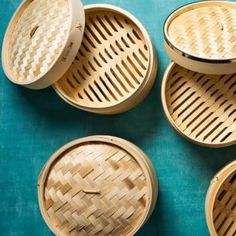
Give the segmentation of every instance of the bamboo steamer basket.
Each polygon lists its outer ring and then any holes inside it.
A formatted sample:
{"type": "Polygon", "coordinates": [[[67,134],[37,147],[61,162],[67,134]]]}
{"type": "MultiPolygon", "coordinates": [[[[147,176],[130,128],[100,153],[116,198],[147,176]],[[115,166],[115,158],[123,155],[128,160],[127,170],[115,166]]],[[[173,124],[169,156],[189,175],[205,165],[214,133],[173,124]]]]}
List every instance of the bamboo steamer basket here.
{"type": "Polygon", "coordinates": [[[236,55],[236,47],[232,46],[236,33],[236,4],[232,2],[218,1],[207,1],[190,4],[179,9],[170,15],[166,21],[164,29],[165,37],[165,45],[168,53],[173,60],[167,68],[162,81],[162,102],[165,113],[172,126],[182,135],[189,140],[201,145],[215,148],[228,146],[236,143],[236,128],[235,124],[236,116],[236,97],[235,95],[236,75],[231,73],[236,71],[235,60],[230,59],[236,55]]]}
{"type": "Polygon", "coordinates": [[[134,235],[143,225],[151,215],[155,207],[157,198],[158,190],[157,180],[154,168],[146,155],[137,147],[133,144],[125,140],[119,138],[108,136],[92,136],[74,141],[66,145],[56,152],[49,160],[44,167],[39,177],[38,184],[38,194],[40,210],[45,221],[55,235],[70,235],[74,236],[79,235],[96,235],[104,236],[106,235],[119,236],[123,235],[128,236],[134,235]]]}
{"type": "Polygon", "coordinates": [[[157,71],[157,60],[156,53],[150,38],[147,32],[137,19],[129,13],[117,7],[101,4],[96,5],[90,5],[85,8],[86,25],[82,45],[71,67],[63,77],[55,83],[53,87],[62,99],[74,106],[78,108],[96,113],[105,114],[113,114],[126,111],[138,104],[147,95],[154,83],[157,71]]]}
{"type": "Polygon", "coordinates": [[[206,218],[210,234],[213,236],[231,236],[236,234],[235,208],[236,202],[236,160],[228,165],[216,175],[212,181],[207,194],[205,207],[206,209],[206,218]]]}
{"type": "Polygon", "coordinates": [[[74,107],[100,114],[114,114],[124,112],[132,108],[142,101],[151,89],[154,83],[158,66],[156,53],[148,33],[139,21],[131,14],[119,8],[110,5],[100,4],[89,5],[83,8],[80,1],[72,0],[47,1],[43,0],[33,1],[29,0],[23,2],[17,11],[9,25],[3,45],[3,67],[9,79],[15,83],[33,89],[41,89],[51,85],[62,99],[74,107]],[[63,9],[63,14],[59,13],[58,9],[63,9]],[[44,18],[46,13],[50,13],[48,17],[44,18]],[[49,22],[54,23],[47,28],[49,22]]]}

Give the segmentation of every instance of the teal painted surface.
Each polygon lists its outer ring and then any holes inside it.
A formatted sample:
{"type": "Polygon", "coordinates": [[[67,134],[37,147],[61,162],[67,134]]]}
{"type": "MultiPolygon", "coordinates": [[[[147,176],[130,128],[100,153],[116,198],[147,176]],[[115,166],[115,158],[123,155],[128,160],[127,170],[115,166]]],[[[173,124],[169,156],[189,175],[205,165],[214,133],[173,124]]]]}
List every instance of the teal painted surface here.
{"type": "MultiPolygon", "coordinates": [[[[158,80],[150,95],[136,108],[131,111],[121,115],[111,116],[101,116],[87,113],[73,108],[63,102],[51,88],[41,91],[31,91],[14,85],[7,81],[1,67],[0,72],[0,188],[0,236],[20,236],[24,235],[45,236],[52,235],[43,221],[39,212],[37,201],[37,177],[43,165],[56,150],[69,141],[84,136],[96,134],[108,134],[123,137],[140,146],[150,157],[158,173],[160,190],[158,204],[152,217],[138,234],[140,236],[144,235],[155,236],[169,236],[208,235],[204,212],[204,201],[209,182],[214,174],[227,163],[235,158],[236,146],[218,150],[203,148],[190,143],[178,135],[168,123],[163,113],[160,100],[160,86],[163,73],[169,61],[163,47],[162,27],[164,20],[170,12],[189,1],[184,0],[101,0],[84,0],[85,4],[104,2],[119,6],[133,13],[142,22],[149,32],[159,53],[159,66],[158,80]]],[[[0,17],[0,36],[1,44],[8,21],[21,0],[1,0],[0,17]]]]}

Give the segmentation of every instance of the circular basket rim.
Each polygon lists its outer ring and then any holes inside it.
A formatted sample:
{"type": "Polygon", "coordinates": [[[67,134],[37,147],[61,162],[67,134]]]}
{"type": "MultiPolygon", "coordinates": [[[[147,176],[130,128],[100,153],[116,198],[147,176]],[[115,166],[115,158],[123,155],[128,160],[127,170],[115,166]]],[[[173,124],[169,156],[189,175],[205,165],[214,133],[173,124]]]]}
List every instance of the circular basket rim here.
{"type": "MultiPolygon", "coordinates": [[[[148,193],[147,193],[149,201],[148,201],[146,207],[145,205],[144,213],[141,217],[142,219],[138,223],[137,227],[127,233],[126,236],[133,236],[143,225],[147,221],[154,209],[156,204],[157,199],[157,195],[154,194],[155,191],[154,184],[157,183],[157,178],[155,171],[153,167],[151,168],[147,168],[149,164],[152,165],[145,153],[135,145],[124,139],[112,136],[104,135],[93,135],[95,136],[90,136],[82,138],[77,139],[63,146],[54,153],[49,159],[44,166],[38,178],[38,201],[41,214],[44,220],[52,232],[57,235],[61,235],[61,232],[54,225],[50,223],[50,219],[48,216],[44,206],[44,186],[51,168],[56,160],[69,150],[76,146],[82,145],[87,143],[102,142],[115,146],[123,150],[128,153],[133,157],[138,164],[142,170],[144,172],[148,188],[147,189],[148,193]],[[150,172],[150,169],[153,171],[154,172],[150,172]],[[154,182],[153,179],[156,179],[154,182]]],[[[156,185],[156,192],[158,192],[158,185],[156,185]]]]}
{"type": "MultiPolygon", "coordinates": [[[[95,107],[89,107],[76,104],[70,97],[66,95],[60,90],[59,86],[55,82],[52,86],[56,93],[65,101],[69,104],[76,108],[96,113],[106,114],[106,110],[110,115],[109,110],[116,109],[118,110],[111,114],[115,114],[120,113],[130,109],[130,108],[125,109],[118,109],[126,103],[131,100],[143,90],[149,82],[153,84],[155,83],[155,81],[158,69],[158,58],[156,49],[153,43],[149,34],[141,22],[131,13],[119,7],[115,6],[111,4],[106,4],[100,3],[102,4],[89,4],[84,6],[85,14],[86,16],[86,11],[90,11],[104,9],[123,15],[130,19],[141,31],[143,35],[148,48],[149,54],[149,63],[146,74],[144,75],[144,79],[143,81],[132,95],[128,97],[124,100],[115,104],[104,107],[99,108],[94,106],[95,107]]],[[[131,108],[134,107],[136,105],[134,101],[134,105],[131,108]]],[[[141,101],[137,101],[138,104],[141,101]]],[[[138,100],[138,98],[135,99],[138,100]]],[[[142,98],[139,99],[142,100],[142,98]]]]}
{"type": "Polygon", "coordinates": [[[220,143],[216,143],[202,142],[192,138],[188,136],[183,132],[181,131],[174,121],[171,115],[170,114],[167,104],[166,97],[166,88],[169,76],[170,73],[175,66],[179,66],[179,65],[172,61],[171,61],[169,65],[167,67],[162,80],[161,91],[161,100],[163,109],[166,117],[173,128],[183,137],[189,141],[193,143],[197,144],[201,146],[215,148],[221,148],[230,146],[236,144],[236,139],[234,140],[229,141],[220,143]]]}
{"type": "Polygon", "coordinates": [[[215,175],[211,182],[206,195],[205,204],[205,215],[208,228],[211,235],[217,235],[217,233],[214,226],[213,217],[213,211],[215,200],[220,188],[225,181],[232,173],[236,171],[236,160],[227,165],[215,175]]]}
{"type": "Polygon", "coordinates": [[[191,3],[186,4],[176,9],[169,14],[164,23],[163,28],[164,36],[164,40],[169,47],[179,55],[195,61],[208,63],[213,64],[228,64],[235,63],[236,61],[236,57],[232,58],[222,59],[224,58],[218,58],[212,59],[205,57],[200,57],[186,52],[172,43],[168,33],[168,30],[169,26],[175,18],[183,13],[187,12],[190,10],[194,10],[190,8],[193,6],[199,6],[204,7],[205,5],[226,4],[235,5],[236,8],[236,2],[219,0],[218,1],[212,0],[214,1],[198,1],[191,3]],[[182,12],[181,13],[181,14],[178,13],[182,12]]]}
{"type": "Polygon", "coordinates": [[[1,55],[2,55],[2,65],[4,72],[10,81],[14,83],[19,85],[26,86],[36,82],[40,80],[48,74],[53,68],[56,64],[67,44],[67,42],[70,36],[71,30],[73,26],[73,1],[75,0],[66,0],[68,4],[70,13],[69,20],[68,33],[67,31],[66,37],[62,46],[57,56],[54,61],[47,70],[39,76],[35,77],[33,80],[29,81],[21,81],[17,80],[12,76],[12,72],[8,64],[8,57],[9,56],[5,57],[6,51],[8,55],[9,43],[8,41],[11,40],[11,36],[12,36],[11,30],[15,28],[15,24],[22,15],[32,1],[33,0],[24,0],[18,7],[15,11],[9,23],[4,36],[1,55]]]}

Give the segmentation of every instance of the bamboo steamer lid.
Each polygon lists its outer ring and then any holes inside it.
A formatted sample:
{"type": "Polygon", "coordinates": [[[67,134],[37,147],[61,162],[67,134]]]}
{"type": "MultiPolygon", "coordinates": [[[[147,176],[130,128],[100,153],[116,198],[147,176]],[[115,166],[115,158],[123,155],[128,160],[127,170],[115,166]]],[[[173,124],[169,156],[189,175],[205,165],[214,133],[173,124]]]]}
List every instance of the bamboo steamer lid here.
{"type": "Polygon", "coordinates": [[[53,155],[46,164],[39,177],[38,190],[39,204],[42,215],[47,224],[54,234],[67,236],[68,235],[96,235],[104,236],[106,235],[119,236],[123,235],[128,236],[134,235],[147,220],[151,214],[155,207],[158,189],[156,175],[151,163],[146,156],[139,148],[125,140],[119,138],[108,136],[93,136],[74,141],[64,146],[53,155]]]}
{"type": "Polygon", "coordinates": [[[164,26],[165,44],[166,49],[170,57],[179,65],[190,70],[202,73],[211,74],[229,74],[236,73],[236,48],[235,44],[236,38],[236,2],[220,1],[204,1],[202,2],[193,3],[180,8],[173,12],[167,19],[164,26]]]}
{"type": "Polygon", "coordinates": [[[162,102],[166,116],[173,127],[182,135],[189,140],[201,145],[212,147],[225,147],[236,143],[236,95],[235,91],[236,79],[236,74],[228,75],[210,75],[194,72],[186,69],[172,62],[167,69],[163,78],[162,85],[162,102]]]}
{"type": "Polygon", "coordinates": [[[91,112],[102,114],[113,114],[123,112],[132,108],[140,102],[147,95],[154,83],[157,70],[157,62],[156,53],[150,38],[146,30],[136,18],[129,13],[119,8],[113,6],[101,4],[90,5],[85,7],[86,24],[83,41],[79,51],[72,65],[64,76],[54,84],[54,88],[63,100],[76,107],[91,112]]]}
{"type": "Polygon", "coordinates": [[[83,6],[79,0],[24,0],[12,18],[5,35],[2,50],[2,60],[3,68],[8,78],[15,83],[33,89],[41,89],[50,86],[64,74],[71,65],[81,44],[85,23],[83,6]]]}
{"type": "Polygon", "coordinates": [[[216,175],[212,181],[207,194],[205,207],[206,209],[206,218],[210,234],[213,236],[219,235],[220,236],[231,236],[236,234],[235,206],[236,204],[236,160],[228,165],[216,175]]]}

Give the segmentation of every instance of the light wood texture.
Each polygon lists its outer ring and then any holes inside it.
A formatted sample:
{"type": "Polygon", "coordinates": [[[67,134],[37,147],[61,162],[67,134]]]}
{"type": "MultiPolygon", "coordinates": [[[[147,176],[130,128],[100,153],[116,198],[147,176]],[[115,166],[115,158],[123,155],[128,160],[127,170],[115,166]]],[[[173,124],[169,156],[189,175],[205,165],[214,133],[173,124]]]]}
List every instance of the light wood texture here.
{"type": "Polygon", "coordinates": [[[210,234],[213,236],[232,236],[236,235],[236,220],[235,216],[236,212],[235,213],[236,201],[236,161],[228,165],[214,177],[209,188],[206,199],[206,217],[210,234]]]}
{"type": "Polygon", "coordinates": [[[94,136],[77,140],[65,146],[55,153],[46,164],[39,177],[39,192],[38,190],[40,208],[43,216],[47,224],[56,235],[94,235],[103,236],[110,235],[114,236],[127,235],[134,235],[150,216],[154,208],[156,203],[158,187],[155,172],[150,162],[145,154],[138,148],[127,141],[118,138],[107,136],[94,136]]]}
{"type": "Polygon", "coordinates": [[[236,36],[236,3],[224,1],[205,1],[187,5],[177,10],[168,17],[165,26],[165,31],[166,47],[169,54],[176,63],[191,70],[204,73],[217,74],[221,74],[236,73],[236,49],[235,44],[236,36]]]}
{"type": "Polygon", "coordinates": [[[131,15],[121,9],[107,5],[93,5],[85,7],[86,25],[82,45],[74,62],[63,78],[55,83],[54,88],[63,99],[72,105],[85,110],[97,113],[108,114],[112,114],[125,111],[133,107],[145,97],[151,88],[155,79],[157,67],[157,61],[154,49],[147,33],[140,23],[131,15]]]}
{"type": "Polygon", "coordinates": [[[235,123],[236,117],[236,106],[235,83],[236,76],[235,74],[229,75],[208,75],[190,71],[172,62],[167,69],[163,79],[162,88],[162,101],[166,116],[175,129],[186,138],[198,144],[213,147],[223,147],[236,143],[236,127],[235,123]]]}
{"type": "Polygon", "coordinates": [[[73,61],[82,40],[84,21],[83,7],[80,0],[39,0],[35,1],[27,0],[20,5],[12,19],[6,32],[2,50],[3,67],[8,77],[12,82],[34,89],[40,89],[49,86],[62,76],[67,70],[73,61]],[[78,8],[76,13],[73,8],[78,8]],[[79,24],[82,28],[76,28],[79,24]]]}

